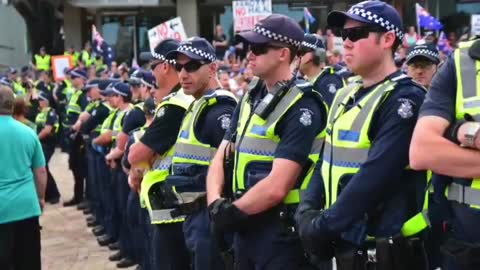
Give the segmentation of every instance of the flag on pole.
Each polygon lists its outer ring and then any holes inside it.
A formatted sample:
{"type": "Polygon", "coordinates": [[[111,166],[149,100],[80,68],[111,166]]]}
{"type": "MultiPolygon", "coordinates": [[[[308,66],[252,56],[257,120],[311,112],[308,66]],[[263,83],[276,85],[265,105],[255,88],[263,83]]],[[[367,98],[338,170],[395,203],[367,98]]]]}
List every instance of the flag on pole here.
{"type": "Polygon", "coordinates": [[[310,12],[308,9],[309,8],[304,7],[304,15],[305,29],[305,33],[310,33],[310,24],[315,22],[316,21],[314,17],[310,12]]]}
{"type": "Polygon", "coordinates": [[[106,64],[110,67],[111,62],[115,59],[115,53],[112,47],[108,44],[97,30],[95,26],[96,25],[92,25],[92,44],[93,52],[97,55],[101,55],[103,59],[105,64],[106,64]]]}
{"type": "Polygon", "coordinates": [[[442,31],[440,34],[439,39],[437,44],[439,51],[442,51],[445,55],[449,55],[452,53],[453,49],[450,45],[448,40],[446,37],[445,33],[442,31]]]}
{"type": "Polygon", "coordinates": [[[418,26],[431,30],[439,30],[443,28],[443,26],[441,22],[436,18],[430,15],[429,12],[416,2],[416,13],[418,24],[418,26]]]}

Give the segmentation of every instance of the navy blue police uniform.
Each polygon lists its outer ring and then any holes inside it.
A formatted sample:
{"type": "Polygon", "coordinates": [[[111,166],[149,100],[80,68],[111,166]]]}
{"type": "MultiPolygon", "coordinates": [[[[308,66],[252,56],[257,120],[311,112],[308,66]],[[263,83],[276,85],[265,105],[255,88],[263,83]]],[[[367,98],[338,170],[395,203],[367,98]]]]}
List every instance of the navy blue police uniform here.
{"type": "MultiPolygon", "coordinates": [[[[149,247],[149,252],[151,269],[166,269],[179,270],[188,269],[190,265],[190,261],[183,234],[182,227],[182,223],[176,223],[155,225],[151,225],[151,221],[147,210],[144,208],[143,213],[145,226],[150,228],[151,239],[149,247]]],[[[150,126],[146,129],[144,134],[139,141],[161,156],[168,152],[175,143],[182,124],[182,120],[186,111],[183,107],[172,104],[162,105],[162,107],[155,116],[153,121],[150,126]]],[[[140,56],[142,60],[149,61],[153,64],[166,62],[171,65],[176,62],[172,60],[165,60],[168,53],[177,49],[179,44],[178,40],[169,39],[165,39],[156,46],[152,52],[142,52],[140,56]]],[[[180,89],[180,85],[176,85],[168,92],[175,95],[180,89]]]]}
{"type": "MultiPolygon", "coordinates": [[[[190,138],[196,138],[202,145],[207,145],[212,149],[217,149],[223,138],[225,131],[228,127],[232,113],[236,105],[236,100],[229,96],[223,96],[215,94],[217,89],[209,89],[200,100],[194,101],[186,113],[197,113],[194,110],[196,102],[206,102],[208,97],[215,97],[216,103],[206,105],[199,115],[193,115],[197,120],[192,120],[194,124],[193,131],[194,134],[186,135],[189,131],[183,129],[178,137],[186,136],[190,138]]],[[[183,231],[186,245],[191,254],[192,264],[192,269],[200,270],[205,269],[215,270],[216,269],[224,269],[223,262],[218,248],[215,241],[210,236],[210,222],[208,209],[205,204],[187,213],[183,227],[183,231]]],[[[182,158],[176,151],[173,158],[172,173],[167,179],[167,184],[174,186],[186,179],[192,183],[176,187],[178,192],[206,192],[206,178],[208,167],[203,165],[178,162],[174,162],[177,156],[182,158]]],[[[194,61],[200,61],[204,63],[210,63],[215,61],[215,52],[212,45],[203,38],[193,37],[181,43],[178,49],[168,54],[166,59],[176,59],[179,54],[184,55],[194,61]]]]}
{"type": "MultiPolygon", "coordinates": [[[[274,135],[278,140],[274,149],[267,151],[245,144],[246,132],[257,134],[255,130],[258,124],[253,123],[250,131],[245,127],[252,120],[254,116],[269,119],[270,117],[259,116],[254,112],[259,103],[263,103],[271,95],[263,83],[253,85],[234,112],[229,130],[225,135],[225,139],[235,143],[235,163],[238,171],[239,164],[246,164],[245,172],[235,171],[234,196],[237,200],[272,171],[272,162],[249,161],[244,158],[237,158],[239,154],[253,152],[269,158],[278,159],[286,159],[294,162],[302,167],[302,173],[293,189],[299,190],[313,165],[312,156],[318,156],[321,143],[318,144],[318,150],[314,145],[314,141],[320,141],[321,134],[326,124],[327,108],[320,95],[313,89],[311,84],[303,80],[293,79],[287,93],[274,107],[271,115],[281,115],[274,129],[274,135]],[[250,104],[251,110],[250,116],[246,119],[242,108],[246,103],[250,104]],[[285,98],[296,90],[300,92],[294,101],[285,98]],[[245,177],[244,188],[237,187],[240,181],[238,177],[245,177]],[[285,108],[278,105],[283,104],[285,108]]],[[[216,227],[220,230],[235,232],[233,246],[234,250],[235,264],[238,269],[310,269],[297,233],[293,228],[293,213],[299,201],[287,202],[285,201],[260,213],[248,216],[243,212],[244,219],[237,215],[230,215],[225,211],[214,212],[216,201],[210,205],[212,218],[216,227]],[[232,219],[227,225],[219,225],[224,222],[228,219],[232,219]]],[[[285,16],[277,14],[273,14],[257,24],[251,31],[239,35],[250,44],[268,44],[278,42],[282,43],[286,47],[299,47],[303,39],[303,32],[296,22],[285,16]]],[[[237,213],[242,211],[231,204],[237,213]]]]}
{"type": "MultiPolygon", "coordinates": [[[[480,242],[480,233],[478,229],[478,224],[480,224],[480,216],[478,209],[471,207],[466,203],[460,203],[454,200],[449,200],[444,196],[448,186],[454,183],[467,186],[473,181],[468,180],[438,175],[434,174],[434,199],[440,203],[445,202],[448,208],[442,208],[442,213],[448,220],[448,233],[447,237],[450,241],[444,246],[444,250],[450,254],[459,255],[455,253],[467,252],[470,248],[472,253],[463,259],[472,259],[477,255],[474,255],[475,250],[478,254],[478,246],[480,242]]],[[[425,101],[420,111],[420,117],[429,116],[441,117],[451,123],[451,126],[459,125],[463,122],[458,123],[456,119],[457,85],[457,70],[455,66],[454,56],[448,58],[439,70],[433,79],[425,101]]],[[[478,269],[478,260],[476,266],[471,268],[461,265],[453,256],[445,256],[442,269],[456,270],[478,269]]],[[[458,143],[454,134],[454,141],[458,143]]]]}
{"type": "MultiPolygon", "coordinates": [[[[46,163],[47,177],[47,183],[45,197],[46,202],[58,202],[60,195],[56,182],[49,168],[48,164],[51,158],[54,154],[57,136],[58,122],[58,116],[55,110],[50,106],[49,109],[44,120],[36,121],[37,127],[37,133],[39,133],[47,126],[51,126],[52,128],[51,134],[45,138],[41,140],[42,147],[44,154],[46,163]]],[[[48,92],[39,92],[39,99],[50,101],[51,97],[48,92]]]]}
{"type": "MultiPolygon", "coordinates": [[[[409,145],[418,115],[419,109],[424,100],[425,90],[400,71],[396,71],[369,88],[358,85],[359,89],[339,102],[338,108],[343,107],[343,112],[329,124],[327,139],[334,133],[335,124],[342,115],[354,109],[362,109],[362,100],[367,100],[370,95],[386,82],[395,82],[394,87],[378,103],[366,130],[368,140],[372,143],[363,162],[343,161],[355,157],[335,152],[344,148],[332,144],[341,144],[337,140],[359,140],[347,135],[350,130],[339,130],[338,138],[333,138],[331,142],[325,144],[322,158],[317,164],[311,183],[303,197],[297,212],[296,218],[302,240],[308,253],[320,259],[328,260],[335,256],[339,269],[354,261],[362,265],[376,265],[377,269],[392,269],[392,257],[385,256],[389,251],[383,243],[385,239],[390,239],[392,244],[403,243],[403,237],[400,233],[405,222],[423,210],[427,180],[426,172],[409,170],[409,145]],[[344,173],[332,187],[332,171],[335,167],[337,174],[343,167],[359,168],[355,174],[344,173]],[[375,256],[375,242],[371,242],[372,237],[378,242],[375,256]],[[332,196],[337,198],[332,202],[332,196]]],[[[402,38],[400,17],[393,7],[379,1],[365,1],[353,6],[348,12],[332,12],[328,18],[328,24],[342,28],[347,18],[371,25],[377,25],[388,31],[393,30],[400,41],[402,38]],[[383,24],[386,19],[389,23],[383,24]]],[[[416,252],[405,261],[413,264],[418,269],[425,269],[426,261],[423,249],[412,244],[416,252]]],[[[390,254],[398,259],[411,251],[399,249],[390,254]]]]}

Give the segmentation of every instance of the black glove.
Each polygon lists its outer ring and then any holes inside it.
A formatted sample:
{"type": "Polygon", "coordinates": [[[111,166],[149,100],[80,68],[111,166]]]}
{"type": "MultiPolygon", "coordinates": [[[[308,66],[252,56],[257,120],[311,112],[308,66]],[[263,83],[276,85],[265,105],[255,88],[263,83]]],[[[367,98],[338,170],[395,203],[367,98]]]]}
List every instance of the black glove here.
{"type": "Polygon", "coordinates": [[[224,231],[224,232],[233,231],[238,231],[242,229],[248,219],[248,215],[243,212],[230,202],[224,199],[218,199],[211,203],[208,207],[211,219],[215,230],[224,231]]]}
{"type": "Polygon", "coordinates": [[[334,249],[332,233],[324,226],[320,225],[323,223],[317,224],[316,220],[322,216],[323,210],[304,209],[301,212],[297,211],[296,218],[300,238],[305,249],[308,253],[313,255],[317,257],[317,259],[324,261],[333,258],[334,254],[334,249]]]}

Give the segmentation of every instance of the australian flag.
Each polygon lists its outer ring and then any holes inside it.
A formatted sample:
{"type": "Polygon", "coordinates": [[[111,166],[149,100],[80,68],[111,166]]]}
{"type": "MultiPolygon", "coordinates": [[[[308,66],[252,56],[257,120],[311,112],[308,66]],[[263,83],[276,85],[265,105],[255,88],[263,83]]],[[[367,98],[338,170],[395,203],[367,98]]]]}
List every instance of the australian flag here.
{"type": "Polygon", "coordinates": [[[450,45],[448,40],[446,37],[445,33],[442,31],[440,34],[439,39],[437,44],[438,50],[443,52],[445,55],[449,55],[452,53],[453,49],[450,45]]]}
{"type": "Polygon", "coordinates": [[[310,24],[315,22],[316,21],[314,17],[306,7],[304,9],[304,13],[305,31],[306,33],[310,33],[310,24]]]}
{"type": "Polygon", "coordinates": [[[92,44],[93,52],[97,55],[101,55],[105,64],[110,67],[112,61],[114,61],[115,57],[115,53],[113,48],[106,42],[105,41],[94,25],[92,25],[92,44]]]}
{"type": "Polygon", "coordinates": [[[420,27],[431,30],[439,30],[443,28],[443,26],[441,22],[436,18],[430,15],[426,9],[425,9],[417,3],[416,4],[416,14],[418,23],[420,27]]]}

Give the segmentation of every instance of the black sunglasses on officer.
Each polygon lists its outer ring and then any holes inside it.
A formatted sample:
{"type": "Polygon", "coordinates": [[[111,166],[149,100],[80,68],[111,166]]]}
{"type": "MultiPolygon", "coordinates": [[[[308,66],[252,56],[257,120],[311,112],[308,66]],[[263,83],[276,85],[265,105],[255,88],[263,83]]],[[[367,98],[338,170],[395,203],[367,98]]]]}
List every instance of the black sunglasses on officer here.
{"type": "Polygon", "coordinates": [[[386,29],[383,28],[378,26],[372,25],[365,25],[361,26],[348,28],[344,28],[339,30],[341,36],[343,41],[344,41],[348,38],[350,41],[355,42],[361,39],[369,38],[368,37],[370,33],[387,33],[386,29]]]}
{"type": "Polygon", "coordinates": [[[176,63],[175,62],[174,67],[177,72],[181,72],[183,68],[186,72],[189,73],[195,72],[200,69],[203,65],[210,64],[210,62],[200,61],[194,60],[192,60],[184,64],[176,63]]]}

